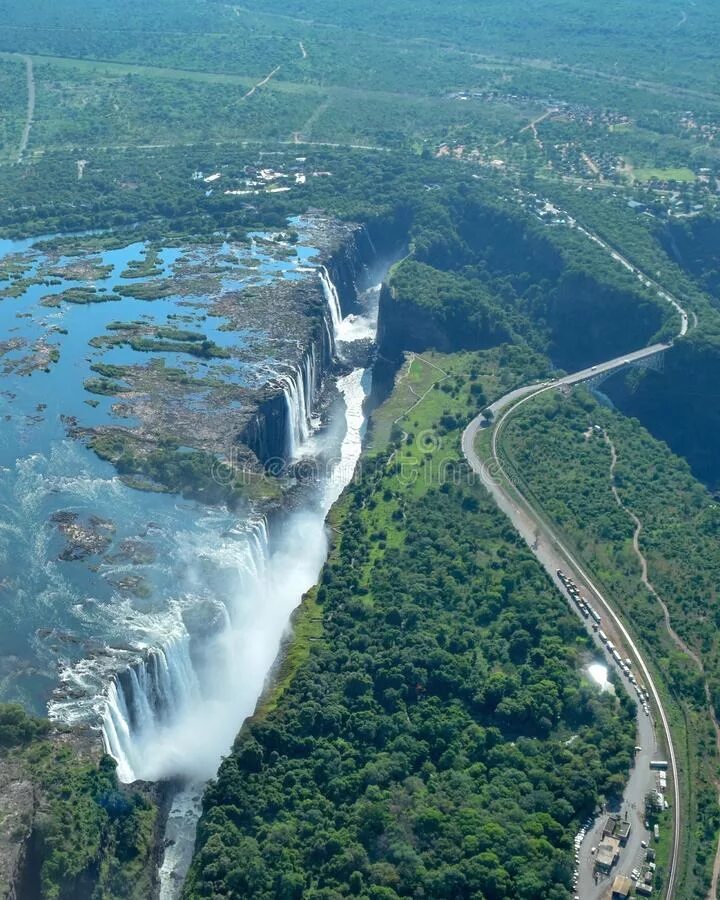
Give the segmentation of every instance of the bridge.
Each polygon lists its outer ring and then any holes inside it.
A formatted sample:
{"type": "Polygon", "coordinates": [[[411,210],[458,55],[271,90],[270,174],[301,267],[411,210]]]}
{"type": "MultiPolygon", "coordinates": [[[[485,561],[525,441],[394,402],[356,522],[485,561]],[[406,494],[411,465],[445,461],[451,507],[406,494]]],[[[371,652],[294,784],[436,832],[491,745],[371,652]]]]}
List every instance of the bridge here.
{"type": "Polygon", "coordinates": [[[664,353],[673,345],[669,344],[655,344],[640,351],[636,351],[581,371],[565,378],[558,379],[559,384],[574,384],[583,383],[592,388],[598,388],[606,379],[622,370],[630,369],[662,371],[664,367],[664,353]]]}

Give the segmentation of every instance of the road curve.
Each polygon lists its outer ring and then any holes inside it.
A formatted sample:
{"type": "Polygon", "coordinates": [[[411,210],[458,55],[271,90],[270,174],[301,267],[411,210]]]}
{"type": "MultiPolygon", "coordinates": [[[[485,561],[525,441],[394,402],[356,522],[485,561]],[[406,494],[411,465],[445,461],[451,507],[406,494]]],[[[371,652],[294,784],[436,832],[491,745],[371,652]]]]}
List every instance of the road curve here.
{"type": "MultiPolygon", "coordinates": [[[[642,673],[643,679],[652,697],[662,728],[672,779],[674,824],[666,890],[667,900],[674,897],[677,849],[680,831],[680,816],[677,761],[667,716],[652,676],[639,648],[633,640],[620,617],[577,559],[551,527],[541,519],[508,475],[497,452],[497,437],[512,413],[525,403],[556,386],[552,384],[539,387],[533,385],[525,396],[504,411],[497,420],[492,439],[491,468],[479,458],[475,449],[475,442],[483,417],[479,416],[472,421],[463,434],[462,443],[463,452],[472,469],[479,475],[501,510],[505,512],[557,586],[562,587],[556,573],[558,567],[567,570],[594,600],[594,606],[602,612],[604,621],[609,618],[621,638],[624,649],[633,661],[636,673],[642,673]]],[[[656,742],[648,739],[643,712],[638,699],[638,720],[646,735],[642,740],[643,756],[637,759],[633,776],[655,756],[656,742]]],[[[642,788],[626,794],[627,807],[636,805],[644,792],[642,788]]],[[[583,900],[593,900],[587,889],[580,895],[583,900]]],[[[641,839],[637,828],[635,844],[641,839]]],[[[631,854],[637,851],[636,847],[625,851],[631,854]]],[[[601,893],[606,891],[607,885],[601,885],[601,893]]],[[[563,379],[561,383],[578,383],[563,379]]]]}
{"type": "MultiPolygon", "coordinates": [[[[595,379],[667,350],[672,343],[658,343],[551,381],[531,384],[514,390],[495,401],[489,408],[494,422],[492,434],[489,465],[481,460],[475,448],[478,432],[487,422],[485,414],[480,414],[471,421],[462,435],[462,451],[472,470],[479,475],[500,509],[506,514],[558,587],[562,588],[556,569],[565,568],[594,596],[595,602],[612,623],[614,632],[621,637],[622,643],[649,690],[661,725],[672,779],[673,801],[673,832],[668,864],[667,880],[664,887],[666,900],[674,900],[677,877],[677,860],[680,835],[680,799],[678,765],[668,718],[653,678],[640,649],[633,640],[621,618],[556,531],[531,504],[506,471],[498,452],[498,441],[509,418],[526,403],[549,391],[595,379]]],[[[613,258],[635,274],[646,286],[655,288],[661,298],[673,306],[680,318],[679,338],[688,332],[688,314],[678,301],[640,271],[613,248],[591,232],[574,222],[574,226],[611,254],[613,258]]],[[[626,789],[626,800],[632,788],[636,795],[641,789],[637,774],[644,763],[649,761],[656,747],[644,746],[642,759],[637,760],[626,789]]],[[[582,900],[592,900],[591,896],[609,892],[606,885],[590,887],[589,875],[585,875],[582,900]]],[[[641,736],[645,732],[643,745],[648,745],[647,728],[643,729],[642,709],[638,700],[638,718],[641,736]]],[[[623,859],[633,851],[627,847],[623,859]]],[[[638,834],[632,839],[639,844],[638,834]]]]}

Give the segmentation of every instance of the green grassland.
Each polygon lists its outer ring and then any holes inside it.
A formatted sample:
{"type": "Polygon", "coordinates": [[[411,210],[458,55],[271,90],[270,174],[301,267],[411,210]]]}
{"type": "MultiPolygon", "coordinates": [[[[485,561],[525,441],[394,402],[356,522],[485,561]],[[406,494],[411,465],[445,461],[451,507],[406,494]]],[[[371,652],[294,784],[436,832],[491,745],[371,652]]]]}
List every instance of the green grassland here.
{"type": "Polygon", "coordinates": [[[670,181],[691,183],[697,178],[693,171],[685,167],[673,168],[665,168],[641,167],[632,169],[632,177],[636,180],[641,182],[656,181],[670,181]]]}
{"type": "MultiPolygon", "coordinates": [[[[708,297],[663,247],[660,221],[668,206],[652,183],[676,180],[688,211],[699,199],[698,168],[720,172],[718,143],[681,124],[684,115],[713,126],[720,118],[720,93],[714,79],[720,9],[708,0],[681,11],[674,2],[529,0],[521,10],[503,0],[398,1],[385,5],[335,0],[195,0],[110,2],[7,0],[0,40],[0,229],[12,236],[106,229],[152,240],[181,242],[191,234],[243,240],[249,230],[287,227],[287,217],[316,209],[410,238],[412,258],[392,272],[398,292],[462,347],[483,309],[500,326],[486,342],[518,341],[486,352],[416,352],[401,366],[392,395],[374,412],[359,473],[329,516],[332,548],[320,582],[302,601],[269,689],[210,789],[186,897],[367,898],[489,896],[552,900],[568,897],[572,831],[601,798],[619,793],[629,768],[633,735],[628,699],[598,699],[580,672],[590,646],[578,623],[461,459],[459,440],[464,424],[493,398],[549,372],[545,352],[570,367],[582,353],[667,332],[666,305],[575,231],[539,223],[528,197],[549,197],[684,299],[701,323],[678,352],[720,345],[720,321],[708,297]],[[226,196],[247,167],[277,165],[292,176],[300,157],[309,171],[331,172],[278,195],[226,196]],[[28,100],[22,52],[32,57],[36,100],[28,151],[16,162],[28,100]],[[216,188],[192,178],[195,171],[223,173],[216,188]],[[630,196],[640,198],[649,216],[629,211],[630,196]],[[602,174],[588,172],[585,156],[599,163],[602,174]]],[[[673,721],[684,773],[683,900],[703,896],[718,824],[714,782],[716,755],[701,677],[668,639],[657,607],[639,585],[627,520],[612,502],[605,447],[577,440],[576,426],[590,416],[610,427],[621,452],[617,483],[646,525],[644,545],[679,632],[703,658],[715,705],[720,701],[715,514],[708,495],[670,454],[638,428],[584,399],[557,408],[533,408],[507,432],[507,450],[550,518],[556,519],[651,647],[673,721]]],[[[101,856],[102,897],[151,895],[145,872],[156,811],[140,801],[120,802],[110,763],[73,769],[71,755],[40,744],[31,759],[52,800],[48,897],[64,878],[69,885],[101,856]]],[[[148,455],[118,434],[104,434],[94,444],[135,486],[234,503],[247,496],[277,500],[278,485],[260,476],[220,489],[209,477],[213,458],[166,444],[148,455]]],[[[192,349],[177,331],[135,339],[139,349],[192,349]]],[[[122,371],[106,370],[90,386],[102,394],[121,388],[122,371]]],[[[154,276],[158,260],[151,254],[133,265],[133,278],[154,276]]],[[[127,295],[151,297],[163,288],[140,282],[124,289],[127,295]]]]}
{"type": "MultiPolygon", "coordinates": [[[[674,138],[677,116],[690,106],[697,112],[720,109],[720,98],[706,81],[710,67],[702,63],[701,43],[719,26],[714,10],[689,13],[680,54],[673,28],[675,12],[665,0],[641,30],[622,28],[622,66],[616,57],[608,64],[608,43],[619,24],[608,11],[573,10],[573,0],[562,0],[563,17],[549,16],[537,1],[526,11],[522,29],[508,20],[509,11],[495,0],[479,13],[471,3],[457,1],[440,18],[429,0],[408,7],[404,1],[397,16],[359,2],[351,8],[314,2],[295,8],[282,4],[231,6],[208,0],[186,0],[170,11],[156,1],[131,4],[131,27],[119,28],[111,4],[101,2],[92,8],[73,0],[62,8],[78,29],[65,28],[63,18],[39,6],[11,1],[0,45],[2,57],[21,79],[24,66],[14,52],[29,53],[35,61],[38,114],[31,136],[31,149],[37,152],[60,147],[120,146],[230,139],[304,139],[410,148],[451,142],[489,153],[499,139],[511,142],[504,154],[521,168],[543,169],[542,159],[522,157],[517,131],[559,100],[619,111],[637,118],[661,144],[674,138]],[[647,54],[647,27],[656,28],[655,40],[673,42],[674,77],[656,66],[662,54],[647,54]],[[447,99],[456,91],[481,91],[481,98],[465,103],[447,99]],[[245,94],[271,74],[271,78],[246,99],[245,94]]],[[[685,167],[694,150],[689,138],[674,149],[669,168],[685,167]]],[[[628,150],[634,135],[618,128],[613,136],[628,150]]]]}

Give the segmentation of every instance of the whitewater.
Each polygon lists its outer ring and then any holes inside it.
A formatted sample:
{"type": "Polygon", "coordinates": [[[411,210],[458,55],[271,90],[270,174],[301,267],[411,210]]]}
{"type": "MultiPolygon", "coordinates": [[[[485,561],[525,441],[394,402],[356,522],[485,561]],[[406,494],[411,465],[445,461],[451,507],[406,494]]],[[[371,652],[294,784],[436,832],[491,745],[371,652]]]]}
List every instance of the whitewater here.
{"type": "MultiPolygon", "coordinates": [[[[327,554],[326,514],[353,475],[361,449],[369,371],[347,368],[349,343],[375,337],[379,286],[365,292],[356,314],[343,317],[337,289],[327,268],[309,264],[316,251],[299,247],[296,257],[266,258],[261,244],[248,250],[263,278],[316,278],[326,301],[322,339],[298,352],[281,352],[260,357],[253,369],[219,361],[237,383],[266,384],[282,392],[286,412],[283,457],[303,475],[294,496],[297,506],[269,519],[247,507],[242,514],[197,503],[169,493],[137,491],[66,430],[71,421],[98,427],[116,423],[112,396],[90,399],[83,387],[98,360],[127,365],[139,362],[131,348],[105,352],[88,341],[110,329],[117,313],[112,304],[46,306],[45,294],[61,292],[68,283],[34,285],[0,311],[4,331],[20,335],[5,356],[6,367],[19,367],[26,349],[50,338],[61,347],[50,379],[10,374],[0,395],[0,410],[6,423],[0,434],[0,592],[6,600],[0,607],[0,675],[10,694],[59,722],[98,730],[123,782],[165,782],[173,799],[160,878],[163,898],[176,897],[190,859],[202,793],[266,686],[294,610],[317,579],[327,554]],[[340,378],[325,375],[328,347],[347,372],[340,378]],[[100,541],[85,554],[82,540],[100,541]],[[314,465],[317,478],[305,480],[314,465]],[[326,391],[331,378],[337,391],[326,391]]],[[[180,297],[153,302],[127,300],[127,316],[165,326],[175,321],[180,297]]],[[[113,291],[130,262],[145,251],[142,244],[102,252],[101,260],[110,272],[97,284],[113,291]]],[[[0,253],[31,252],[33,271],[49,263],[44,253],[9,243],[0,253]]],[[[232,342],[214,318],[201,325],[217,342],[232,342]]],[[[164,277],[170,275],[182,251],[162,250],[164,277]]],[[[243,288],[233,270],[223,290],[243,288]]]]}
{"type": "MultiPolygon", "coordinates": [[[[221,630],[204,645],[206,667],[198,677],[198,664],[191,659],[187,637],[153,650],[142,668],[144,683],[139,683],[137,673],[130,676],[130,691],[118,691],[117,680],[110,689],[103,724],[105,744],[117,761],[121,780],[180,778],[183,784],[173,798],[166,829],[167,847],[160,871],[160,900],[171,900],[178,895],[191,858],[204,783],[215,774],[244,720],[252,714],[288,629],[289,618],[307,590],[315,584],[328,552],[325,517],[353,476],[361,451],[365,421],[363,406],[369,390],[370,374],[359,367],[336,381],[344,406],[344,433],[337,456],[324,465],[324,474],[315,499],[305,509],[291,513],[271,537],[264,519],[247,524],[247,540],[223,561],[237,573],[237,587],[221,630]],[[126,697],[135,698],[140,693],[134,709],[129,709],[126,697]],[[156,704],[146,702],[148,696],[160,699],[156,704]]],[[[288,411],[288,453],[290,460],[315,451],[312,414],[316,388],[316,362],[312,349],[298,368],[280,378],[288,411]]],[[[319,271],[329,303],[336,353],[342,354],[341,342],[354,332],[364,339],[370,336],[373,318],[355,317],[343,326],[337,292],[324,268],[319,271]]],[[[371,305],[378,297],[378,286],[368,292],[371,305]]]]}

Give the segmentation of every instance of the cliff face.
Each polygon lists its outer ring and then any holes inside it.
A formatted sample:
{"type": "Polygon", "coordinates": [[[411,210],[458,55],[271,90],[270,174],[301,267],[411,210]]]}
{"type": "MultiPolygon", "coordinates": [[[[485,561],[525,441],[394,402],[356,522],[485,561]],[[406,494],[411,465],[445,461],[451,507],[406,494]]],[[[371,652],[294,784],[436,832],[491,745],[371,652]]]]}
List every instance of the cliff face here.
{"type": "Polygon", "coordinates": [[[341,243],[329,255],[324,263],[337,290],[343,316],[360,312],[358,304],[358,287],[362,282],[369,267],[378,255],[377,249],[368,229],[363,226],[351,226],[341,243]]]}
{"type": "Polygon", "coordinates": [[[380,293],[377,340],[379,352],[386,360],[399,362],[406,351],[421,352],[430,348],[449,353],[454,348],[452,338],[445,327],[432,312],[417,305],[413,300],[397,298],[390,287],[384,284],[380,293]]]}
{"type": "MultiPolygon", "coordinates": [[[[287,405],[282,385],[276,382],[261,389],[235,441],[252,451],[261,465],[265,466],[273,460],[282,461],[288,456],[288,436],[290,425],[287,405]]],[[[314,374],[313,392],[316,397],[321,393],[324,379],[333,366],[334,358],[334,349],[330,316],[323,296],[321,286],[317,283],[318,303],[307,313],[312,319],[312,324],[308,332],[307,344],[299,355],[296,365],[302,370],[306,369],[314,374]]]]}
{"type": "Polygon", "coordinates": [[[586,272],[574,270],[563,273],[554,289],[533,305],[532,314],[536,321],[547,323],[549,342],[548,353],[554,364],[568,371],[573,371],[606,359],[622,355],[646,344],[663,325],[664,312],[658,304],[644,297],[628,293],[603,283],[586,272]]]}
{"type": "Polygon", "coordinates": [[[475,285],[465,288],[454,275],[438,272],[430,267],[411,262],[403,264],[403,271],[412,270],[410,282],[403,275],[390,285],[383,285],[380,296],[378,323],[378,358],[373,371],[373,403],[380,402],[392,387],[395,374],[402,361],[405,352],[422,352],[429,349],[445,352],[486,349],[512,339],[511,330],[500,310],[491,303],[483,290],[475,285]],[[413,293],[412,284],[417,285],[418,295],[413,293]]]}
{"type": "Polygon", "coordinates": [[[720,406],[717,401],[720,378],[720,353],[712,341],[702,336],[694,336],[678,342],[664,354],[662,371],[651,371],[640,375],[614,378],[603,389],[623,412],[637,418],[657,437],[665,441],[676,454],[685,458],[696,476],[714,490],[720,489],[720,406]]]}
{"type": "MultiPolygon", "coordinates": [[[[377,253],[375,245],[366,228],[355,225],[337,225],[335,233],[330,238],[332,247],[321,260],[337,290],[343,316],[360,311],[358,300],[358,285],[362,284],[369,266],[373,263],[377,253]]],[[[237,442],[249,448],[263,466],[272,460],[282,460],[287,456],[288,412],[282,386],[274,385],[264,389],[241,431],[237,434],[237,442]]],[[[298,360],[298,365],[302,365],[310,353],[314,357],[315,389],[316,397],[321,391],[323,382],[334,363],[335,352],[331,318],[319,278],[309,292],[307,284],[298,289],[298,298],[311,322],[306,343],[298,360]]]]}
{"type": "Polygon", "coordinates": [[[17,760],[4,759],[0,761],[0,808],[3,812],[2,826],[0,830],[0,900],[19,900],[18,889],[28,853],[37,806],[36,792],[33,784],[26,776],[17,760]]]}
{"type": "Polygon", "coordinates": [[[167,800],[162,786],[145,785],[121,786],[116,782],[114,764],[102,755],[97,737],[73,731],[52,733],[0,753],[0,900],[39,900],[50,895],[62,900],[94,896],[120,896],[139,899],[158,896],[157,868],[162,852],[167,800]]]}
{"type": "Polygon", "coordinates": [[[283,457],[285,453],[288,424],[288,418],[286,405],[283,392],[276,390],[260,401],[254,414],[250,417],[244,430],[238,437],[239,442],[247,446],[255,455],[260,463],[264,466],[268,464],[271,459],[283,457]]]}
{"type": "Polygon", "coordinates": [[[675,259],[684,270],[698,281],[707,292],[716,297],[720,294],[720,270],[717,264],[717,254],[720,243],[720,219],[702,215],[696,218],[687,220],[672,220],[658,228],[658,237],[662,246],[671,257],[675,259]]]}

